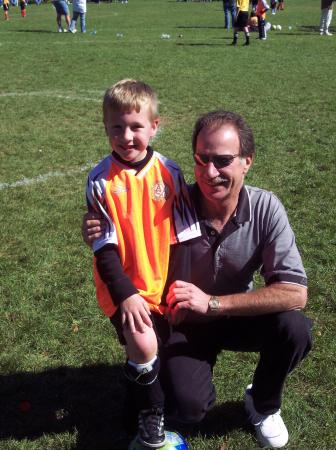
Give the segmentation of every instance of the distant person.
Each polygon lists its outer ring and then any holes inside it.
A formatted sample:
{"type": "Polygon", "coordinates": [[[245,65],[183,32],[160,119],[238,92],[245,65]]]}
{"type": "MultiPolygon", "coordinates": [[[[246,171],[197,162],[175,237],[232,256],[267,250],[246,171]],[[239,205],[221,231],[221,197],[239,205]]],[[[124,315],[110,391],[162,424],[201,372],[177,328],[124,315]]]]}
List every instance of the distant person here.
{"type": "Polygon", "coordinates": [[[333,0],[321,0],[321,8],[320,29],[320,35],[323,35],[332,36],[332,32],[329,32],[329,27],[331,23],[333,12],[333,0]]]}
{"type": "Polygon", "coordinates": [[[277,10],[277,1],[275,0],[271,0],[270,5],[272,11],[272,15],[275,15],[277,10]]]}
{"type": "Polygon", "coordinates": [[[81,31],[82,33],[86,33],[86,18],[87,4],[86,0],[73,0],[73,14],[71,24],[69,30],[72,33],[76,33],[76,25],[78,17],[80,17],[80,23],[81,31]]]}
{"type": "Polygon", "coordinates": [[[278,0],[277,10],[284,10],[284,0],[278,0]]]}
{"type": "Polygon", "coordinates": [[[4,19],[7,20],[9,20],[9,0],[3,0],[4,19]]]}
{"type": "Polygon", "coordinates": [[[256,11],[256,7],[257,7],[258,0],[251,0],[251,9],[254,13],[256,11]]]}
{"type": "Polygon", "coordinates": [[[54,6],[56,10],[56,19],[58,27],[58,32],[66,32],[69,30],[70,26],[70,15],[68,6],[65,0],[53,0],[52,3],[54,6]],[[67,28],[62,28],[62,15],[63,17],[64,15],[67,26],[67,28]]]}
{"type": "Polygon", "coordinates": [[[230,30],[230,23],[233,28],[236,16],[236,0],[223,0],[224,20],[224,28],[228,30],[229,28],[230,30]]]}
{"type": "Polygon", "coordinates": [[[269,5],[267,4],[266,0],[258,0],[257,9],[256,7],[256,12],[258,19],[258,23],[259,39],[263,40],[267,40],[266,23],[266,13],[269,9],[269,5]]]}
{"type": "Polygon", "coordinates": [[[26,0],[19,0],[19,2],[21,13],[21,17],[26,17],[26,0]]]}
{"type": "Polygon", "coordinates": [[[258,18],[255,12],[253,11],[251,11],[249,21],[249,30],[254,32],[258,31],[258,18]]]}
{"type": "Polygon", "coordinates": [[[118,82],[106,91],[103,102],[103,117],[106,133],[111,147],[112,153],[100,162],[89,174],[87,186],[87,200],[89,213],[97,212],[103,215],[109,224],[104,235],[93,243],[94,259],[94,270],[97,298],[103,311],[115,327],[120,341],[125,346],[126,360],[124,371],[132,397],[132,403],[127,405],[127,409],[138,414],[138,440],[140,444],[154,448],[162,447],[165,441],[164,424],[164,397],[159,378],[160,360],[158,353],[168,322],[164,315],[166,308],[164,290],[168,276],[169,263],[173,257],[181,268],[178,273],[185,278],[190,270],[190,262],[183,260],[184,245],[180,243],[200,236],[200,230],[183,176],[177,164],[156,152],[149,145],[150,140],[156,136],[159,123],[158,100],[151,87],[140,81],[126,79],[118,82]]]}
{"type": "Polygon", "coordinates": [[[250,39],[248,23],[249,19],[249,0],[237,0],[236,6],[237,10],[236,20],[234,26],[234,33],[232,45],[236,46],[238,39],[238,31],[244,31],[245,37],[245,41],[244,45],[246,46],[250,45],[250,39]]]}

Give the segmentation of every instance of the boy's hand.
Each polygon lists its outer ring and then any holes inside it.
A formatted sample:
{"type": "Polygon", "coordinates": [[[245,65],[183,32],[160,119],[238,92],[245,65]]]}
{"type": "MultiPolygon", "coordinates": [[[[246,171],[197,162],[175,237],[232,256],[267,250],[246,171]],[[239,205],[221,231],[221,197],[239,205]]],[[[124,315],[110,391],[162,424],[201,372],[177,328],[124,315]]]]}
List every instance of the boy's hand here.
{"type": "Polygon", "coordinates": [[[106,227],[105,219],[101,217],[98,213],[86,213],[83,217],[82,225],[81,227],[82,237],[84,241],[87,245],[91,246],[93,241],[98,238],[101,237],[106,227]]]}
{"type": "Polygon", "coordinates": [[[133,295],[124,300],[120,305],[121,317],[123,327],[124,325],[128,326],[131,333],[133,334],[137,332],[142,333],[146,331],[146,327],[152,327],[152,322],[150,316],[150,309],[146,301],[138,294],[133,294],[133,295]]]}

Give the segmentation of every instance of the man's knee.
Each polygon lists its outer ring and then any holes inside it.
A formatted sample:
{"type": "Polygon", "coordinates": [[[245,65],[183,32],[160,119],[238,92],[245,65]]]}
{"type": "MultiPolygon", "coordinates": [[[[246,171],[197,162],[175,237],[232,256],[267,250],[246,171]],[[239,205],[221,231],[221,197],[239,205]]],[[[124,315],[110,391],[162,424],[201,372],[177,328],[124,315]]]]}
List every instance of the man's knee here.
{"type": "Polygon", "coordinates": [[[299,311],[288,311],[276,315],[277,325],[276,323],[276,328],[281,339],[284,344],[288,344],[294,348],[301,349],[303,356],[308,353],[311,348],[312,344],[312,321],[299,311]]]}
{"type": "Polygon", "coordinates": [[[215,390],[212,384],[202,393],[198,391],[197,392],[180,388],[175,389],[174,395],[172,397],[174,400],[170,407],[171,411],[170,416],[175,421],[188,424],[198,423],[202,421],[209,410],[215,401],[215,390]]]}

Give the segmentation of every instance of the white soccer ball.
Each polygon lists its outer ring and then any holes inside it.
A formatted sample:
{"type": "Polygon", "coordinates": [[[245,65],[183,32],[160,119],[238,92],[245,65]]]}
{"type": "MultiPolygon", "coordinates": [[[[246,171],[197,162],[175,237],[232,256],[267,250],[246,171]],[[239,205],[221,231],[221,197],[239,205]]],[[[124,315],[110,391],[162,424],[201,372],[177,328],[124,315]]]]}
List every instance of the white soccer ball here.
{"type": "Polygon", "coordinates": [[[272,29],[275,30],[277,29],[277,26],[276,25],[272,25],[272,29]]]}
{"type": "Polygon", "coordinates": [[[277,30],[281,31],[282,29],[281,25],[277,25],[277,30]]]}

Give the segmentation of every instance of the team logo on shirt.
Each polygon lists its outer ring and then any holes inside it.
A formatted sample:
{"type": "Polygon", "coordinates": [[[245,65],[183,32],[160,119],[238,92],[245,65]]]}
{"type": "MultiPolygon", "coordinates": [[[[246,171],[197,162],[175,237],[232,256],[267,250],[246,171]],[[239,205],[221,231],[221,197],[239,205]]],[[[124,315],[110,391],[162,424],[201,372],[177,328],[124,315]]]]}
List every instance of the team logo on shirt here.
{"type": "Polygon", "coordinates": [[[153,200],[158,201],[166,200],[169,196],[170,192],[169,186],[162,182],[158,182],[154,184],[153,184],[151,188],[151,195],[153,200]]]}
{"type": "Polygon", "coordinates": [[[129,189],[126,186],[122,185],[114,185],[110,187],[113,195],[114,194],[119,195],[119,194],[128,192],[129,189]]]}

